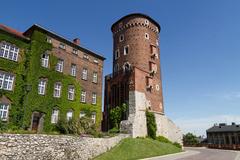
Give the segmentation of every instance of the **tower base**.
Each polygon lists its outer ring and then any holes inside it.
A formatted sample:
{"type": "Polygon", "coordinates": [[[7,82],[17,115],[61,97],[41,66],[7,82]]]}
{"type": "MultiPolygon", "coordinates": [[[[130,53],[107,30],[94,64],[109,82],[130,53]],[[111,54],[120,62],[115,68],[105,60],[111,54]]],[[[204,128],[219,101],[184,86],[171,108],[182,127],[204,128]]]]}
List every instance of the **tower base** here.
{"type": "MultiPolygon", "coordinates": [[[[129,115],[127,120],[121,121],[120,127],[120,131],[123,132],[130,134],[133,138],[140,137],[146,137],[147,135],[146,111],[148,107],[147,106],[148,102],[144,93],[136,91],[130,91],[129,94],[129,115]]],[[[182,133],[179,127],[178,127],[166,116],[160,113],[153,112],[155,117],[157,128],[156,135],[159,136],[163,136],[169,139],[170,141],[175,142],[182,144],[182,133]]]]}

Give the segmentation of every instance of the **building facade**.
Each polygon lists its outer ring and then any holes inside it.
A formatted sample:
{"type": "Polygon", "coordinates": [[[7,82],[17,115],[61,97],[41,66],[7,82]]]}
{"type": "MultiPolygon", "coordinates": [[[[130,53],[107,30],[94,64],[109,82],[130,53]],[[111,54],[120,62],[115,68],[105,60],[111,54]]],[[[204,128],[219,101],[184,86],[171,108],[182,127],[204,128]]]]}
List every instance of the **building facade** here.
{"type": "Polygon", "coordinates": [[[10,127],[19,127],[39,132],[44,131],[50,131],[54,130],[57,122],[61,119],[68,120],[74,118],[78,118],[86,115],[90,116],[95,123],[97,127],[100,127],[102,116],[101,110],[103,62],[105,58],[88,49],[84,48],[80,46],[80,40],[77,38],[71,41],[53,32],[38,25],[34,25],[23,33],[17,31],[3,25],[0,25],[0,112],[0,119],[10,127]]]}
{"type": "Polygon", "coordinates": [[[235,149],[240,150],[240,125],[238,124],[232,123],[232,125],[228,125],[224,123],[220,123],[219,125],[215,125],[207,130],[207,135],[208,145],[210,148],[214,148],[231,149],[235,149]]]}
{"type": "MultiPolygon", "coordinates": [[[[171,134],[167,129],[170,125],[175,126],[170,120],[165,117],[164,112],[161,75],[160,62],[160,39],[159,35],[161,28],[157,22],[147,15],[136,13],[138,14],[131,14],[123,17],[113,24],[111,28],[113,35],[113,73],[105,77],[105,87],[104,118],[103,127],[106,131],[111,128],[111,123],[109,118],[110,110],[116,106],[120,106],[124,103],[128,105],[128,110],[121,123],[121,130],[131,133],[134,137],[147,135],[146,120],[145,112],[148,110],[154,113],[157,121],[158,129],[158,134],[170,135],[171,134]]],[[[178,133],[180,133],[179,129],[175,127],[178,133]]]]}

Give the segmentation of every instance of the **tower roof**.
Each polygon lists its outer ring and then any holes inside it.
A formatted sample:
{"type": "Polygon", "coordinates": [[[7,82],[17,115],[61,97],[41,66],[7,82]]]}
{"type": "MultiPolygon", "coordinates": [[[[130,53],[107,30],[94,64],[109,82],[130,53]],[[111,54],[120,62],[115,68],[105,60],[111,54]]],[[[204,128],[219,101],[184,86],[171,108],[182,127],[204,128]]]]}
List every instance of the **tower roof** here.
{"type": "Polygon", "coordinates": [[[113,27],[117,24],[124,19],[129,17],[136,16],[146,18],[150,20],[152,22],[158,27],[159,31],[161,30],[161,27],[158,22],[157,22],[149,16],[145,14],[139,13],[131,13],[133,14],[129,14],[121,18],[117,21],[111,26],[111,30],[113,31],[113,27]]]}

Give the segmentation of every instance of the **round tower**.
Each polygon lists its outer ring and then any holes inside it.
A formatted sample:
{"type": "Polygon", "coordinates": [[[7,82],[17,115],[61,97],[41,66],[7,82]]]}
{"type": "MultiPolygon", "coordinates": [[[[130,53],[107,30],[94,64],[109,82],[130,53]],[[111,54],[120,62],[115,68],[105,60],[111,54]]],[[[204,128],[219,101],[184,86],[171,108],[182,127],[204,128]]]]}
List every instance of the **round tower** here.
{"type": "Polygon", "coordinates": [[[133,87],[130,87],[130,91],[135,90],[145,94],[146,98],[146,104],[149,110],[156,112],[163,113],[164,111],[163,107],[162,88],[160,65],[159,33],[161,29],[159,24],[153,19],[146,15],[137,13],[138,14],[131,14],[123,17],[113,24],[111,28],[113,35],[113,75],[120,72],[125,72],[131,69],[134,73],[134,78],[130,79],[132,84],[134,83],[133,87]]]}

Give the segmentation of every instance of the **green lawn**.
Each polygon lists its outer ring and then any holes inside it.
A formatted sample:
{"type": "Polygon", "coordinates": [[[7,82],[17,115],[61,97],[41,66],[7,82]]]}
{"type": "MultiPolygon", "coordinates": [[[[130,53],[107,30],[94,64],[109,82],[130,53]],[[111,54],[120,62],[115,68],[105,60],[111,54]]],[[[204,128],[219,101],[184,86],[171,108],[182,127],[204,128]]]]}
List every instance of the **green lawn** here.
{"type": "Polygon", "coordinates": [[[146,138],[145,139],[141,138],[127,138],[120,142],[120,144],[119,144],[109,151],[95,158],[94,160],[133,160],[150,157],[157,156],[174,153],[181,152],[181,149],[176,147],[172,144],[159,142],[159,141],[146,138]]]}

